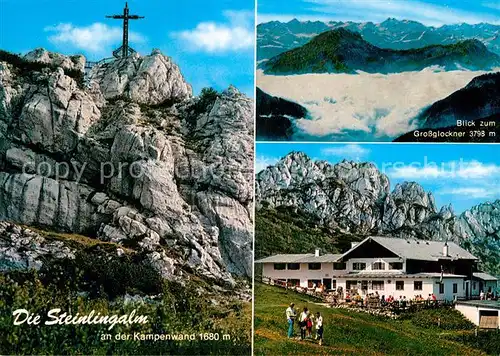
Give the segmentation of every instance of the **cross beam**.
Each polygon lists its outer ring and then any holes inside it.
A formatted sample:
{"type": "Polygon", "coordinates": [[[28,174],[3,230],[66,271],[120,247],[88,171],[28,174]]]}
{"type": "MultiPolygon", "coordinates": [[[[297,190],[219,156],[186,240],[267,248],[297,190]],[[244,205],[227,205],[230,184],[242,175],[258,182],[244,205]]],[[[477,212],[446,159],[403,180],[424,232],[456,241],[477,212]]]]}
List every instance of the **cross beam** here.
{"type": "Polygon", "coordinates": [[[122,46],[117,49],[113,51],[113,55],[117,58],[125,58],[136,51],[129,47],[129,39],[128,35],[129,27],[129,20],[135,20],[144,18],[144,16],[130,15],[129,12],[128,3],[126,2],[124,10],[122,15],[112,15],[106,16],[106,18],[117,19],[123,19],[123,35],[122,46]]]}

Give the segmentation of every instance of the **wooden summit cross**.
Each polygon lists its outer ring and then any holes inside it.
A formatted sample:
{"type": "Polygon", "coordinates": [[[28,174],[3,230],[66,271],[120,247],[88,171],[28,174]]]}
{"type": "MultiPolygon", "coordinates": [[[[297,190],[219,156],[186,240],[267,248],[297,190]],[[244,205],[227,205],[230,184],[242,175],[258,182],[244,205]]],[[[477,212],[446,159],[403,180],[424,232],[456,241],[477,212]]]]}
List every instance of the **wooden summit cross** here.
{"type": "Polygon", "coordinates": [[[123,11],[123,15],[114,15],[106,16],[106,18],[119,19],[123,19],[123,38],[122,45],[117,49],[113,51],[113,56],[117,58],[124,58],[136,52],[136,51],[129,47],[128,40],[129,20],[135,20],[144,18],[144,16],[133,15],[129,15],[128,3],[126,1],[125,7],[123,11]]]}

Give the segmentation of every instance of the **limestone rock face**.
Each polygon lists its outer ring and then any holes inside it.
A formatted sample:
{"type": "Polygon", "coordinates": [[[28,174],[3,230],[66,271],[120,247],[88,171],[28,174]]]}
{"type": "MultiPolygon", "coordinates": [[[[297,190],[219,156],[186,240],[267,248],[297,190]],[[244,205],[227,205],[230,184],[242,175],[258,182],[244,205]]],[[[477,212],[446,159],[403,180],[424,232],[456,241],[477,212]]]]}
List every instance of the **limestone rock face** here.
{"type": "MultiPolygon", "coordinates": [[[[139,252],[166,279],[181,281],[193,274],[210,280],[224,287],[232,287],[235,283],[233,275],[251,276],[252,267],[253,145],[253,102],[233,87],[211,97],[192,97],[192,91],[171,59],[156,51],[152,55],[144,57],[135,56],[94,67],[85,86],[66,75],[62,68],[48,68],[19,77],[10,63],[0,63],[0,219],[52,231],[81,234],[139,252]]],[[[41,51],[28,56],[34,60],[58,62],[60,57],[41,51]]],[[[37,263],[16,254],[14,265],[26,268],[37,263]]],[[[16,244],[9,243],[9,254],[13,256],[16,244]]],[[[0,236],[9,241],[11,233],[0,236]]],[[[0,253],[0,262],[8,258],[0,253]]]]}
{"type": "Polygon", "coordinates": [[[100,118],[100,112],[89,95],[79,88],[73,79],[65,75],[62,69],[58,68],[55,72],[48,75],[41,75],[38,80],[47,82],[47,86],[42,89],[38,83],[29,86],[21,112],[16,123],[15,134],[19,140],[25,144],[38,146],[51,153],[65,152],[74,150],[80,137],[100,118]]]}
{"type": "Polygon", "coordinates": [[[75,70],[83,72],[85,66],[86,60],[83,55],[67,56],[52,52],[50,52],[42,48],[38,48],[34,50],[27,53],[23,58],[30,61],[37,62],[54,65],[63,69],[75,70]]]}
{"type": "Polygon", "coordinates": [[[387,177],[379,172],[374,165],[367,163],[359,163],[344,161],[334,166],[324,161],[313,161],[303,153],[291,153],[275,165],[266,169],[258,174],[256,190],[256,203],[258,208],[264,204],[268,206],[275,207],[282,205],[297,207],[317,217],[327,224],[346,232],[359,233],[367,233],[380,230],[382,223],[379,214],[381,202],[389,196],[389,181],[387,177]]]}
{"type": "Polygon", "coordinates": [[[101,91],[106,99],[111,99],[119,97],[123,97],[140,104],[157,105],[166,102],[174,103],[189,99],[192,95],[192,89],[190,85],[186,83],[182,75],[178,66],[174,63],[170,57],[165,56],[158,51],[154,51],[150,56],[141,57],[137,54],[124,59],[117,60],[111,63],[105,63],[95,66],[90,74],[91,80],[99,85],[101,91]]]}
{"type": "Polygon", "coordinates": [[[481,262],[484,269],[495,275],[500,276],[500,200],[484,203],[462,213],[456,220],[453,231],[453,235],[459,241],[465,241],[465,246],[471,250],[474,255],[481,257],[481,262]]]}
{"type": "Polygon", "coordinates": [[[266,168],[257,175],[256,186],[256,208],[269,207],[288,206],[315,216],[321,223],[333,228],[342,233],[350,233],[360,235],[385,235],[395,237],[440,240],[451,240],[459,243],[478,255],[495,255],[491,260],[500,260],[500,247],[498,243],[500,239],[500,201],[477,206],[459,216],[455,215],[451,206],[444,206],[438,211],[432,193],[427,192],[416,182],[407,182],[397,185],[391,192],[388,178],[370,163],[358,163],[344,161],[334,165],[321,161],[314,161],[302,153],[292,152],[273,166],[266,168]]]}
{"type": "Polygon", "coordinates": [[[74,251],[66,246],[60,241],[48,241],[39,234],[29,229],[10,223],[0,221],[0,271],[5,271],[23,269],[34,269],[38,270],[43,266],[43,261],[49,258],[61,259],[65,258],[74,259],[74,251]]]}
{"type": "Polygon", "coordinates": [[[73,181],[57,180],[34,174],[11,174],[4,172],[0,172],[0,217],[6,220],[18,222],[26,225],[50,227],[56,230],[69,231],[77,233],[83,233],[96,230],[105,216],[98,212],[98,205],[88,200],[94,190],[90,187],[73,181]]]}

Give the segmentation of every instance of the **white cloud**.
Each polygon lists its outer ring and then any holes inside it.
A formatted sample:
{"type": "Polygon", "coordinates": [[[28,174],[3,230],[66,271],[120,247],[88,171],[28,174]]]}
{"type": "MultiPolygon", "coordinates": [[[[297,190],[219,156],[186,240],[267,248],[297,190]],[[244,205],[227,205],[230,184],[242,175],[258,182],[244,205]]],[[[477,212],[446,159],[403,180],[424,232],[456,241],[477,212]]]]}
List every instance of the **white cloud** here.
{"type": "Polygon", "coordinates": [[[255,165],[255,173],[258,173],[266,168],[275,164],[279,161],[279,159],[274,157],[261,156],[257,156],[256,158],[255,165]]]}
{"type": "Polygon", "coordinates": [[[322,155],[327,156],[333,156],[340,157],[344,159],[349,159],[358,160],[358,161],[367,156],[370,152],[370,150],[357,144],[352,144],[350,145],[334,146],[323,148],[321,151],[322,155]]]}
{"type": "MultiPolygon", "coordinates": [[[[312,15],[306,15],[311,20],[315,18],[322,20],[328,13],[330,16],[329,20],[336,20],[369,21],[380,22],[390,17],[394,17],[400,19],[408,19],[418,21],[428,25],[439,26],[445,24],[461,23],[464,22],[472,24],[483,22],[487,22],[495,24],[499,24],[498,15],[491,14],[491,11],[477,12],[466,11],[457,9],[443,5],[432,4],[416,0],[410,0],[402,1],[398,0],[386,1],[352,0],[305,0],[304,2],[309,4],[308,10],[318,13],[317,18],[312,15]]],[[[259,23],[270,16],[263,14],[258,19],[259,23]]],[[[299,14],[297,17],[302,18],[299,14]]]]}
{"type": "Polygon", "coordinates": [[[488,8],[498,10],[500,10],[500,3],[486,2],[487,3],[482,3],[481,5],[488,8]]]}
{"type": "MultiPolygon", "coordinates": [[[[118,45],[122,38],[122,29],[119,27],[111,27],[102,23],[94,23],[88,26],[77,27],[70,23],[61,23],[55,26],[46,27],[44,31],[54,33],[49,36],[49,41],[57,45],[65,45],[95,54],[102,54],[110,51],[113,45],[118,45]]],[[[131,42],[141,43],[145,41],[144,37],[139,34],[134,32],[130,32],[129,37],[131,42]]]]}
{"type": "Polygon", "coordinates": [[[466,180],[467,179],[490,179],[498,177],[500,173],[500,166],[492,164],[487,164],[477,161],[456,161],[436,163],[437,162],[429,162],[426,157],[423,162],[416,162],[405,165],[391,162],[388,166],[382,168],[391,178],[396,179],[427,180],[454,179],[466,180]]]}
{"type": "Polygon", "coordinates": [[[227,20],[227,23],[205,22],[199,23],[194,29],[171,33],[173,37],[180,39],[188,46],[188,49],[195,51],[202,51],[212,53],[235,51],[253,48],[254,44],[254,33],[253,12],[247,11],[238,11],[228,10],[223,13],[227,20]]]}
{"type": "Polygon", "coordinates": [[[443,195],[457,195],[466,196],[469,198],[479,199],[492,198],[496,198],[500,192],[500,189],[493,187],[460,187],[458,188],[450,188],[444,189],[438,192],[438,194],[443,195]]]}

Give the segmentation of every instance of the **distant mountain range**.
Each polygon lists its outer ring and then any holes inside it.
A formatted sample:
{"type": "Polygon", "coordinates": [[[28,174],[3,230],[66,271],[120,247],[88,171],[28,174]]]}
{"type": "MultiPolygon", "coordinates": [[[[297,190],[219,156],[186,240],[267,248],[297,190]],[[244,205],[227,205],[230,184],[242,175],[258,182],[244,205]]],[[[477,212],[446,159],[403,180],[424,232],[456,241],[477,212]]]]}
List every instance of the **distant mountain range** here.
{"type": "Polygon", "coordinates": [[[294,48],[300,47],[307,43],[318,34],[328,31],[341,28],[360,33],[364,40],[378,47],[399,50],[404,50],[441,44],[442,45],[451,44],[470,39],[476,39],[485,44],[489,51],[500,55],[500,26],[484,23],[472,25],[466,24],[446,25],[439,27],[429,27],[414,21],[390,18],[383,22],[378,24],[370,22],[342,22],[332,21],[328,22],[314,21],[301,22],[296,19],[286,23],[275,21],[259,24],[257,28],[257,61],[268,59],[294,48]]]}
{"type": "Polygon", "coordinates": [[[421,48],[402,50],[384,49],[373,45],[364,39],[360,33],[343,28],[339,28],[319,34],[302,46],[282,53],[260,64],[266,74],[282,74],[280,75],[311,73],[355,73],[359,70],[370,73],[396,73],[406,71],[418,71],[431,66],[438,66],[447,70],[467,69],[472,70],[490,70],[500,65],[500,56],[490,52],[482,42],[476,39],[470,39],[447,45],[431,45],[421,48]]]}

